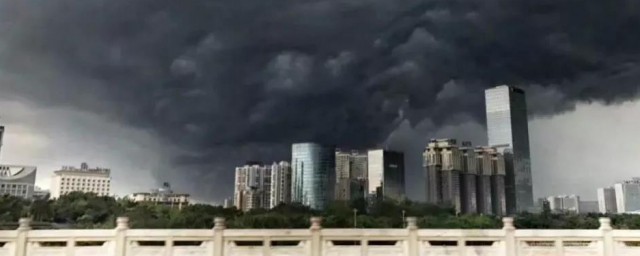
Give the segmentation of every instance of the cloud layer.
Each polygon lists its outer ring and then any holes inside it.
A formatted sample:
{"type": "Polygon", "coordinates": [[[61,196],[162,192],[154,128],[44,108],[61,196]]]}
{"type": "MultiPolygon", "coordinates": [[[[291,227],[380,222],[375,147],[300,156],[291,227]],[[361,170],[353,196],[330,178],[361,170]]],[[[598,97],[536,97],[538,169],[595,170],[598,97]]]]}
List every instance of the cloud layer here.
{"type": "MultiPolygon", "coordinates": [[[[181,179],[184,184],[193,184],[190,192],[215,199],[229,195],[233,166],[248,160],[275,160],[288,158],[289,143],[300,141],[315,141],[359,148],[375,146],[385,142],[397,149],[414,148],[399,140],[401,131],[425,129],[434,134],[452,127],[452,136],[481,136],[458,134],[483,123],[483,89],[499,84],[518,85],[527,89],[531,115],[549,115],[573,109],[577,101],[619,102],[636,98],[638,90],[640,46],[640,4],[633,0],[589,1],[461,0],[416,0],[404,1],[370,0],[177,1],[165,0],[115,1],[28,0],[20,1],[0,0],[0,94],[17,96],[44,106],[80,109],[137,129],[152,130],[165,143],[179,148],[169,167],[156,170],[159,179],[181,179]]],[[[419,161],[408,175],[419,175],[419,161]]]]}

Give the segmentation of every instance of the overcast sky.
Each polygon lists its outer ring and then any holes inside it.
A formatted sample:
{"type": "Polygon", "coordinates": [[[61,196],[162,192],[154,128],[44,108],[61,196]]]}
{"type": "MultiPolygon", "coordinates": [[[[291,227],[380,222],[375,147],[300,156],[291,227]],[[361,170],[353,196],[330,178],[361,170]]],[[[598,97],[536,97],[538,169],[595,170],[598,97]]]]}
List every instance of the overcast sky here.
{"type": "Polygon", "coordinates": [[[0,121],[8,128],[1,161],[39,166],[38,184],[46,188],[51,171],[62,165],[78,165],[83,162],[113,169],[115,194],[147,190],[167,180],[179,191],[193,194],[198,200],[219,202],[232,194],[233,168],[247,161],[276,161],[289,159],[291,142],[310,141],[357,149],[385,146],[406,152],[409,197],[419,199],[424,196],[420,154],[428,138],[451,137],[486,144],[483,90],[504,83],[526,89],[530,118],[532,165],[535,196],[575,193],[594,199],[594,188],[633,176],[639,165],[633,160],[638,154],[638,92],[640,77],[640,5],[637,0],[582,1],[478,0],[249,0],[187,1],[159,0],[115,1],[33,0],[0,0],[0,121]]]}

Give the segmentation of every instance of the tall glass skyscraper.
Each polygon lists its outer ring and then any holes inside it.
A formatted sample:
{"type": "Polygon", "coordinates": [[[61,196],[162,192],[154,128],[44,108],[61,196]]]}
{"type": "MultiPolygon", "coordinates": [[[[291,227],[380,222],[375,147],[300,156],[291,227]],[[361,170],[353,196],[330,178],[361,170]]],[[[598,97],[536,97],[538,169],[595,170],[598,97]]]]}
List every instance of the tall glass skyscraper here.
{"type": "Polygon", "coordinates": [[[487,126],[488,138],[490,146],[499,148],[505,157],[505,169],[506,173],[505,182],[506,205],[508,214],[530,210],[533,206],[532,179],[531,170],[527,113],[525,94],[523,90],[515,87],[504,85],[485,90],[487,126]]]}
{"type": "Polygon", "coordinates": [[[309,206],[313,209],[323,210],[333,198],[336,180],[335,175],[335,146],[325,146],[314,143],[297,143],[292,145],[292,197],[292,201],[301,203],[309,206]]]}

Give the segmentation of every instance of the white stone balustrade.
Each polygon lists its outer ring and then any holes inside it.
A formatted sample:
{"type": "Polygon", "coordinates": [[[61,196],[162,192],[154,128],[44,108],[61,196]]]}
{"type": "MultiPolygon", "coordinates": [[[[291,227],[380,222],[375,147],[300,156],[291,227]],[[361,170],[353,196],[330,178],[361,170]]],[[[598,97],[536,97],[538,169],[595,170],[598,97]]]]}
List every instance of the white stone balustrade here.
{"type": "Polygon", "coordinates": [[[504,228],[495,230],[419,229],[416,218],[408,217],[406,229],[322,229],[320,218],[313,217],[309,229],[226,229],[224,218],[216,218],[214,229],[176,229],[172,230],[128,229],[128,218],[118,218],[116,228],[107,230],[31,230],[29,219],[21,219],[17,230],[0,231],[0,256],[158,256],[327,256],[336,255],[391,256],[539,256],[545,255],[572,256],[640,256],[640,230],[613,230],[607,217],[600,219],[601,228],[594,230],[523,230],[515,229],[512,218],[503,218],[504,228]]]}

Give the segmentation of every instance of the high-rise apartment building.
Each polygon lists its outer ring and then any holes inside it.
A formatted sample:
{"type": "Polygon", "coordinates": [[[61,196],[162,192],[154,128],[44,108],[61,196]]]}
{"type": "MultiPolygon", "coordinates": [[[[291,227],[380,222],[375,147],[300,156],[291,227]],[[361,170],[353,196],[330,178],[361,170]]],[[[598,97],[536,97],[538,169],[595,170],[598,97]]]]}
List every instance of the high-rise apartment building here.
{"type": "Polygon", "coordinates": [[[271,166],[271,191],[270,193],[271,199],[269,208],[273,208],[282,203],[291,203],[292,181],[292,171],[290,163],[282,161],[278,163],[273,163],[271,166]]]}
{"type": "Polygon", "coordinates": [[[459,175],[460,179],[460,208],[460,212],[467,213],[474,213],[478,212],[478,188],[477,184],[478,170],[478,164],[476,154],[476,150],[468,143],[463,143],[463,147],[458,148],[461,152],[461,170],[459,175]]]}
{"type": "Polygon", "coordinates": [[[522,211],[532,210],[534,205],[532,183],[527,111],[525,92],[521,89],[515,87],[504,85],[485,90],[487,126],[489,145],[494,147],[498,147],[505,156],[506,170],[505,180],[506,200],[507,213],[511,214],[522,211]]]}
{"type": "Polygon", "coordinates": [[[505,160],[503,156],[496,148],[490,147],[477,147],[475,151],[477,159],[477,171],[478,169],[477,181],[478,213],[489,214],[503,215],[507,214],[506,208],[505,179],[506,174],[505,169],[505,160]]]}
{"type": "Polygon", "coordinates": [[[488,147],[479,147],[473,148],[469,142],[464,142],[462,147],[458,147],[456,139],[436,139],[430,141],[424,153],[424,164],[427,174],[427,197],[430,203],[441,204],[448,204],[454,207],[457,212],[505,215],[506,204],[504,182],[505,177],[504,158],[496,148],[488,147]]]}
{"type": "Polygon", "coordinates": [[[235,173],[234,205],[238,210],[247,211],[258,208],[269,208],[271,201],[271,170],[272,172],[271,166],[258,163],[247,163],[246,165],[236,168],[235,173]]]}
{"type": "Polygon", "coordinates": [[[405,178],[404,155],[402,152],[398,152],[381,149],[376,149],[374,150],[369,150],[367,156],[368,163],[367,164],[367,189],[368,197],[374,198],[379,200],[386,199],[401,200],[405,199],[405,178]]]}
{"type": "Polygon", "coordinates": [[[343,151],[337,150],[335,154],[336,168],[336,176],[335,199],[341,201],[348,201],[360,198],[365,198],[366,191],[367,169],[368,167],[367,154],[356,151],[343,151]]]}
{"type": "Polygon", "coordinates": [[[632,212],[640,210],[640,178],[636,177],[631,180],[624,181],[614,184],[616,203],[617,213],[625,213],[632,212]]]}
{"type": "Polygon", "coordinates": [[[8,195],[27,199],[31,199],[34,195],[35,180],[36,176],[37,168],[33,166],[4,165],[3,165],[0,165],[0,195],[8,195]]]}
{"type": "Polygon", "coordinates": [[[62,195],[75,191],[89,193],[94,193],[100,196],[109,196],[110,192],[111,184],[110,169],[102,168],[98,167],[90,169],[87,163],[82,163],[79,168],[68,166],[64,166],[59,170],[55,171],[51,180],[51,198],[58,198],[62,195]]]}
{"type": "Polygon", "coordinates": [[[297,143],[292,145],[292,201],[301,203],[314,209],[323,210],[334,197],[336,180],[335,175],[335,146],[326,146],[314,143],[297,143]]]}
{"type": "Polygon", "coordinates": [[[604,214],[607,213],[616,213],[618,212],[616,202],[616,193],[614,188],[612,187],[606,187],[604,188],[598,188],[597,191],[597,199],[599,212],[604,214]]]}
{"type": "Polygon", "coordinates": [[[462,167],[462,158],[463,154],[460,150],[455,139],[437,139],[429,142],[423,154],[424,161],[423,162],[427,173],[426,177],[427,181],[426,187],[427,191],[427,201],[436,204],[448,204],[454,207],[459,213],[462,209],[460,181],[460,174],[462,167]]]}

